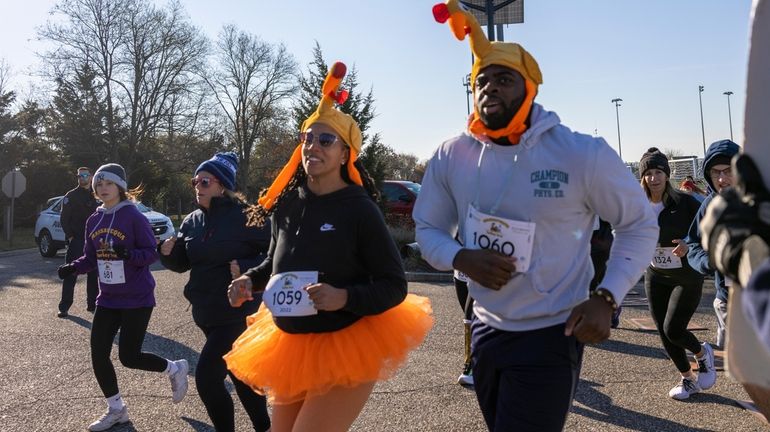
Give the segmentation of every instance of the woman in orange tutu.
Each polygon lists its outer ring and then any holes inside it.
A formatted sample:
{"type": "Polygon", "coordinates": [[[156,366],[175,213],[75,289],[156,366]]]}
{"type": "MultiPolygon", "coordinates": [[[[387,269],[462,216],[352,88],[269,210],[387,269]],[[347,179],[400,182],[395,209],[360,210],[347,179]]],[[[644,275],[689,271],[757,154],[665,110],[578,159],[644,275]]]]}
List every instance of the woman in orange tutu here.
{"type": "Polygon", "coordinates": [[[228,292],[231,304],[237,307],[257,293],[262,295],[264,306],[248,319],[248,327],[224,359],[233,374],[259,392],[267,394],[273,406],[272,431],[346,431],[361,412],[376,382],[394,374],[412,349],[421,344],[433,323],[428,298],[409,295],[401,260],[375,201],[378,194],[370,177],[356,159],[362,144],[361,132],[353,118],[334,108],[334,102],[343,103],[347,92],[337,90],[345,72],[345,64],[335,62],[326,78],[319,107],[302,125],[301,141],[287,164],[250,213],[250,222],[258,225],[272,217],[272,238],[268,256],[263,263],[233,281],[228,292]]]}

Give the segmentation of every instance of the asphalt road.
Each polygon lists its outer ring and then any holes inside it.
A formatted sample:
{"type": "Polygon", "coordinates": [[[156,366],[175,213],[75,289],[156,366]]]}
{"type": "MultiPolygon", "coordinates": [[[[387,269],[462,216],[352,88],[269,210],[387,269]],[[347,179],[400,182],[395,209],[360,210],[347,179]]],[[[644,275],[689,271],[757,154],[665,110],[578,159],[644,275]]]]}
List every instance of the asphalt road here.
{"type": "MultiPolygon", "coordinates": [[[[76,302],[68,319],[55,318],[61,287],[54,271],[64,258],[44,259],[32,250],[0,254],[0,399],[0,432],[42,431],[80,431],[103,412],[105,405],[90,368],[88,337],[92,315],[85,311],[85,281],[80,280],[76,290],[76,302]]],[[[768,427],[734,402],[749,399],[740,386],[720,372],[716,387],[683,403],[668,399],[667,392],[677,382],[677,371],[663,353],[655,333],[638,329],[630,319],[648,317],[643,294],[630,295],[622,317],[621,328],[614,331],[610,341],[587,348],[578,392],[565,431],[768,431],[768,427]]],[[[436,283],[410,283],[410,292],[430,297],[437,322],[424,344],[410,356],[408,363],[391,381],[379,383],[352,431],[486,431],[473,392],[454,383],[463,362],[462,314],[451,285],[436,283]]],[[[118,364],[116,349],[113,354],[119,382],[133,421],[111,431],[213,431],[195,388],[192,372],[188,397],[181,403],[173,406],[167,377],[159,374],[129,370],[118,364]]],[[[187,278],[155,266],[157,304],[143,348],[169,358],[187,358],[193,371],[204,339],[192,320],[181,290],[187,278]]],[[[710,307],[714,287],[708,285],[693,324],[708,328],[695,333],[704,340],[713,340],[715,321],[710,307]]],[[[246,414],[236,402],[237,430],[250,430],[246,414]]]]}

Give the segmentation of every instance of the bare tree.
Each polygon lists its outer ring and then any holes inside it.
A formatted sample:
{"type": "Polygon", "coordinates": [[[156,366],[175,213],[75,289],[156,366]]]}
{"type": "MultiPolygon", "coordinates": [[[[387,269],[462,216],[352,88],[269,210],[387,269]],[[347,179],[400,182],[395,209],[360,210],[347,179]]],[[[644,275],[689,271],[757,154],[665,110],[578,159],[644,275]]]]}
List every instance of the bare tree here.
{"type": "Polygon", "coordinates": [[[677,148],[666,148],[662,150],[664,151],[663,152],[667,157],[668,159],[672,159],[676,157],[679,157],[684,155],[684,153],[681,149],[677,148]]]}
{"type": "Polygon", "coordinates": [[[208,47],[201,32],[190,23],[179,1],[172,1],[166,8],[158,8],[149,0],[61,0],[52,11],[62,16],[64,20],[49,22],[39,32],[41,37],[56,43],[56,48],[45,56],[60,76],[67,76],[80,65],[89,64],[96,70],[107,107],[106,125],[110,159],[122,162],[130,175],[136,166],[145,146],[150,146],[156,134],[170,122],[170,115],[180,112],[173,107],[190,88],[198,62],[202,60],[208,47]]]}
{"type": "Polygon", "coordinates": [[[240,159],[238,174],[238,182],[243,189],[251,184],[250,177],[252,157],[260,158],[260,154],[255,154],[256,144],[261,140],[268,140],[271,128],[269,127],[271,118],[282,111],[282,105],[296,90],[295,78],[296,74],[296,63],[284,45],[275,45],[262,41],[257,36],[238,30],[234,25],[227,25],[222,30],[217,41],[214,59],[211,65],[211,73],[205,74],[205,79],[228,121],[230,142],[235,147],[240,159]]]}

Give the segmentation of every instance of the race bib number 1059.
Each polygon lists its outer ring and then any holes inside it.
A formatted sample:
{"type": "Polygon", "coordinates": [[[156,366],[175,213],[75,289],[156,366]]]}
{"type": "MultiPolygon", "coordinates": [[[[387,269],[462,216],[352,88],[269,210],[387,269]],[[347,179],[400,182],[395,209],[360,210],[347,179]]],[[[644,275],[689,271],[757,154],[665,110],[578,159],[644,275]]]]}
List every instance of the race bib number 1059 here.
{"type": "Polygon", "coordinates": [[[265,304],[274,316],[303,316],[314,315],[318,313],[304,288],[309,285],[317,283],[318,279],[318,272],[314,271],[283,272],[272,276],[268,282],[262,298],[265,304]]]}

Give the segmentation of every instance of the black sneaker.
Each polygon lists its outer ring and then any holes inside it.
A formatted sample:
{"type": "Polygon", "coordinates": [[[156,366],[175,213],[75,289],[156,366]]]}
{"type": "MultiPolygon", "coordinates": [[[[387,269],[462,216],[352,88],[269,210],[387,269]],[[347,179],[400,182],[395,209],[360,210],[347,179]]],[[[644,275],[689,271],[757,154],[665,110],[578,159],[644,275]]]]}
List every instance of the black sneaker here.
{"type": "Polygon", "coordinates": [[[68,317],[68,312],[64,311],[60,311],[57,313],[57,317],[60,318],[64,318],[68,317]]]}
{"type": "Polygon", "coordinates": [[[619,306],[613,313],[611,319],[611,328],[615,329],[619,327],[620,321],[620,315],[622,311],[622,306],[619,306]]]}

